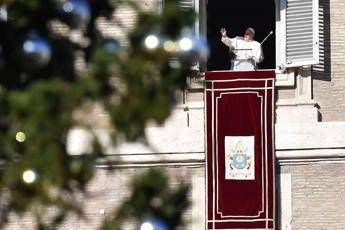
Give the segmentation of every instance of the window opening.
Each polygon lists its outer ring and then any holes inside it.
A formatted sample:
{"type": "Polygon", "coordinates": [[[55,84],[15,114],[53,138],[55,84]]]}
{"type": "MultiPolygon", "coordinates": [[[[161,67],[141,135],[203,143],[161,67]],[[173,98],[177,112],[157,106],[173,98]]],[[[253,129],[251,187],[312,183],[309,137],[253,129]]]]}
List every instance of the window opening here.
{"type": "MultiPolygon", "coordinates": [[[[230,61],[233,57],[229,52],[228,48],[221,42],[220,28],[225,27],[229,37],[243,36],[245,29],[249,27],[254,28],[256,33],[255,38],[256,41],[261,42],[267,35],[271,31],[275,32],[276,19],[275,14],[276,9],[274,0],[262,0],[258,1],[248,0],[233,1],[225,0],[209,0],[207,6],[207,38],[210,49],[210,57],[207,64],[207,71],[218,70],[228,70],[230,67],[230,61]]],[[[276,69],[276,54],[275,33],[262,44],[264,56],[264,61],[258,65],[260,69],[276,69]]]]}

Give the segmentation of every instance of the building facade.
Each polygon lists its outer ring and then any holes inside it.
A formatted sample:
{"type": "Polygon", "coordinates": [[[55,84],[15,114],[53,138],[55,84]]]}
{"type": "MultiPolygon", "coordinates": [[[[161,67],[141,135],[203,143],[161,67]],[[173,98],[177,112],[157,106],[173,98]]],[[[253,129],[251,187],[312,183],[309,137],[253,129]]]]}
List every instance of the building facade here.
{"type": "MultiPolygon", "coordinates": [[[[273,64],[277,72],[276,87],[276,110],[275,127],[277,207],[277,229],[345,229],[345,25],[344,21],[345,1],[339,0],[270,0],[266,10],[274,11],[275,19],[275,59],[273,64]],[[296,25],[293,21],[303,21],[296,25]]],[[[147,128],[147,137],[153,149],[140,144],[124,144],[117,149],[117,156],[121,160],[121,164],[117,165],[118,169],[110,173],[104,169],[105,165],[101,163],[96,168],[96,176],[89,186],[89,193],[93,195],[85,203],[86,220],[81,220],[72,216],[60,229],[96,229],[102,218],[120,203],[122,199],[128,195],[127,184],[131,177],[150,167],[164,167],[172,178],[172,183],[177,183],[182,180],[190,184],[191,188],[190,197],[192,205],[185,215],[188,223],[187,229],[199,230],[205,228],[205,149],[203,84],[202,79],[188,78],[189,88],[181,94],[181,102],[174,110],[171,116],[162,127],[151,126],[147,128]]],[[[194,29],[201,36],[207,36],[208,27],[208,5],[212,0],[181,0],[182,7],[195,7],[200,16],[194,29]]],[[[129,9],[118,9],[114,14],[129,28],[133,25],[135,17],[128,17],[134,13],[129,9]]],[[[30,217],[18,221],[14,215],[9,229],[30,229],[30,217]]],[[[108,23],[100,21],[99,25],[107,35],[121,36],[119,29],[108,23]]],[[[146,9],[158,10],[165,4],[159,0],[139,0],[146,9]]],[[[102,137],[106,131],[100,124],[99,133],[102,137]]],[[[222,1],[213,1],[213,6],[218,3],[221,8],[222,1]]],[[[242,7],[232,3],[230,7],[242,7]]]]}

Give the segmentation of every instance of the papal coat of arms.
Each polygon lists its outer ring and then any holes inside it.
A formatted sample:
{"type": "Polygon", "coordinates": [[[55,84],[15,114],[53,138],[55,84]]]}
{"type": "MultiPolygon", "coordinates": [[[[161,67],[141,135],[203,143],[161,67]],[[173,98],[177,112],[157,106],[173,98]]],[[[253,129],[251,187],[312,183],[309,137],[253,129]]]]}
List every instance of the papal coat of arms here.
{"type": "Polygon", "coordinates": [[[254,136],[226,136],[225,139],[225,179],[242,180],[255,180],[255,172],[254,167],[255,169],[254,150],[254,136]]]}

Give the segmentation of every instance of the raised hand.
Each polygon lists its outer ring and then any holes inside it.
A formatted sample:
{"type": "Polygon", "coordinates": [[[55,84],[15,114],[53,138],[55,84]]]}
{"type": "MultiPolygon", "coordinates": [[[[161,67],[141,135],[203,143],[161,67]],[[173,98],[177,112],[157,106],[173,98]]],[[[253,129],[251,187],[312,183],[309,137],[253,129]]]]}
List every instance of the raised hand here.
{"type": "Polygon", "coordinates": [[[226,30],[225,28],[221,28],[220,32],[222,36],[226,36],[227,31],[226,30]]]}

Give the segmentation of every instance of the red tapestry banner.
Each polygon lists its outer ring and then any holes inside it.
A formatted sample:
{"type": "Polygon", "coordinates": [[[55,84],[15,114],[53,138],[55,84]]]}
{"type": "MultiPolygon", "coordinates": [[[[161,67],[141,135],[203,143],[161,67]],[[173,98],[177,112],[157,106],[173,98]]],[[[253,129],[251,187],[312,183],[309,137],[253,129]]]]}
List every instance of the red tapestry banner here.
{"type": "Polygon", "coordinates": [[[275,194],[274,129],[274,86],[275,70],[260,70],[258,71],[215,71],[206,73],[205,99],[206,145],[207,158],[206,162],[207,188],[207,229],[275,229],[275,194]]]}

